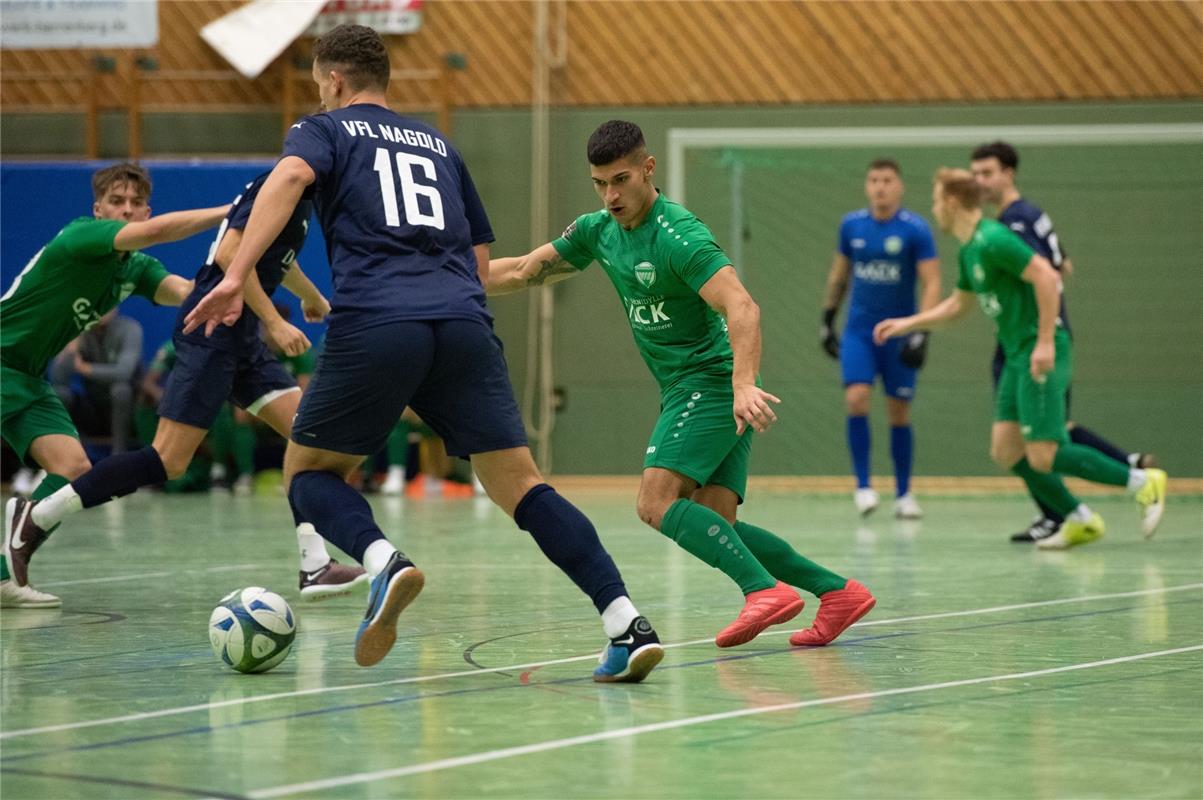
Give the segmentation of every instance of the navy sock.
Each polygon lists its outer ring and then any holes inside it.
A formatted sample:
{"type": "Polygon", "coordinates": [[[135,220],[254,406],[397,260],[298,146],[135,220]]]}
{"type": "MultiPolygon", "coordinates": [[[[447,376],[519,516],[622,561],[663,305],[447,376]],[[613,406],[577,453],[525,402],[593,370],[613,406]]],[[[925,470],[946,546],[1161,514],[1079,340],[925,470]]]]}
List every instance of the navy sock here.
{"type": "Polygon", "coordinates": [[[901,497],[909,492],[909,484],[913,459],[913,435],[911,426],[891,426],[891,452],[894,465],[896,484],[896,496],[901,497]]]}
{"type": "Polygon", "coordinates": [[[293,475],[288,495],[295,519],[311,522],[322,536],[362,564],[365,551],[373,542],[386,538],[374,521],[370,507],[362,495],[334,473],[323,471],[307,471],[293,475]]]}
{"type": "Polygon", "coordinates": [[[150,446],[138,450],[116,454],[99,462],[88,472],[71,482],[71,486],[80,498],[83,508],[91,508],[132,493],[142,486],[162,484],[167,481],[167,475],[159,454],[150,446]]]}
{"type": "Polygon", "coordinates": [[[858,488],[867,488],[870,484],[870,430],[867,416],[848,416],[846,426],[848,445],[850,450],[858,488]]]}
{"type": "Polygon", "coordinates": [[[1060,514],[1042,501],[1034,497],[1032,498],[1045,518],[1050,520],[1059,525],[1064,521],[1064,516],[1060,514]]]}
{"type": "Polygon", "coordinates": [[[613,600],[627,595],[620,573],[610,556],[603,547],[592,524],[588,518],[547,484],[539,484],[528,492],[515,509],[514,518],[520,529],[529,532],[546,557],[570,578],[590,598],[600,614],[613,600]]]}
{"type": "Polygon", "coordinates": [[[1098,451],[1118,462],[1128,466],[1128,454],[1107,440],[1090,430],[1080,425],[1075,425],[1069,432],[1069,438],[1075,444],[1083,445],[1098,451]]]}

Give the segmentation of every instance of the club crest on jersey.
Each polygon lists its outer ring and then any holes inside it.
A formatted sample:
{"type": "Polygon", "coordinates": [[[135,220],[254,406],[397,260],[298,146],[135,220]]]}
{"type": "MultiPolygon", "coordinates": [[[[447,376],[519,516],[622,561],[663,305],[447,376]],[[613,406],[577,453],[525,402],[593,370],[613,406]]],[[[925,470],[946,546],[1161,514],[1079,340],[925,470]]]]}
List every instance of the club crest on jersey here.
{"type": "Polygon", "coordinates": [[[884,244],[885,252],[891,255],[897,255],[903,250],[903,242],[900,236],[890,236],[885,239],[884,244]]]}
{"type": "Polygon", "coordinates": [[[652,263],[644,261],[635,265],[634,269],[635,277],[642,286],[649,289],[654,283],[656,279],[656,269],[652,263]]]}

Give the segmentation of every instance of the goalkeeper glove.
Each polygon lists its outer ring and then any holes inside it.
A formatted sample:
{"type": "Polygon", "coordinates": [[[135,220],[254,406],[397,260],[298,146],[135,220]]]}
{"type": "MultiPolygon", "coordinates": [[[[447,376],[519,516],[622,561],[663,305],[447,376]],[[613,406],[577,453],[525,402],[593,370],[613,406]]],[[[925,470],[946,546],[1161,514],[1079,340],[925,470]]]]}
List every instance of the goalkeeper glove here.
{"type": "Polygon", "coordinates": [[[822,349],[832,358],[838,360],[840,356],[840,342],[838,337],[833,330],[834,320],[836,313],[836,309],[832,308],[823,310],[822,321],[820,328],[820,341],[822,349]]]}
{"type": "Polygon", "coordinates": [[[900,352],[900,360],[905,366],[915,369],[921,368],[925,360],[929,333],[925,331],[917,331],[908,336],[900,352]]]}

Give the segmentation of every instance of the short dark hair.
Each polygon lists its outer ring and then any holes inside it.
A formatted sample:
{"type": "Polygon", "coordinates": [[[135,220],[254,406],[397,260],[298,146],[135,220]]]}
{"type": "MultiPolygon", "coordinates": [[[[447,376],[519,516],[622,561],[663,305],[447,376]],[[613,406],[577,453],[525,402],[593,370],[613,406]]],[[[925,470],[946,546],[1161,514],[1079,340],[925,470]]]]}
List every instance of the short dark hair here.
{"type": "Polygon", "coordinates": [[[602,166],[646,149],[645,137],[637,124],[620,120],[610,120],[600,125],[591,135],[587,144],[587,158],[591,165],[602,166]]]}
{"type": "Polygon", "coordinates": [[[1019,157],[1014,147],[1005,141],[998,140],[993,142],[983,144],[974,149],[971,155],[971,160],[981,160],[991,158],[996,158],[1002,167],[1016,171],[1019,163],[1019,157]]]}
{"type": "Polygon", "coordinates": [[[894,171],[896,175],[901,176],[901,170],[897,161],[891,158],[882,157],[872,160],[868,167],[868,171],[887,169],[894,171]]]}
{"type": "Polygon", "coordinates": [[[314,44],[314,61],[323,65],[337,66],[354,89],[387,89],[390,75],[390,63],[388,49],[378,33],[370,27],[353,24],[341,24],[319,38],[314,44]]]}
{"type": "Polygon", "coordinates": [[[96,171],[92,176],[92,187],[95,201],[100,201],[110,188],[117,184],[131,182],[141,194],[148,198],[151,192],[152,184],[148,173],[144,168],[131,162],[122,162],[96,171]]]}

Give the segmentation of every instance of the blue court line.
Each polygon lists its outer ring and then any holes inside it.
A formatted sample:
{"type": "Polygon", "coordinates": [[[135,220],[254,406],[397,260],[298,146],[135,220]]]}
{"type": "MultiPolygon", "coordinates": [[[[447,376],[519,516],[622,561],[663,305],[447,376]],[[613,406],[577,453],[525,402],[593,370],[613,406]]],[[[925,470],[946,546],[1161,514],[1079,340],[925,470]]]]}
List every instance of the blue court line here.
{"type": "MultiPolygon", "coordinates": [[[[352,703],[220,725],[203,725],[164,733],[127,737],[101,742],[0,757],[0,772],[4,771],[6,765],[32,759],[69,753],[91,751],[231,729],[364,709],[408,703],[420,700],[521,689],[534,689],[541,686],[592,683],[592,677],[572,677],[527,684],[508,684],[424,693],[363,703],[352,703]]],[[[848,647],[871,642],[944,633],[954,633],[1001,627],[1076,619],[1137,610],[1144,606],[1127,606],[1116,608],[1011,621],[994,622],[926,631],[912,631],[874,635],[834,643],[826,647],[848,647]]],[[[769,655],[797,652],[800,648],[788,647],[736,654],[659,667],[658,671],[706,666],[721,662],[744,660],[769,655]]],[[[1194,598],[1165,602],[1169,605],[1200,602],[1194,598]]]]}
{"type": "Polygon", "coordinates": [[[7,774],[60,780],[149,790],[202,798],[214,798],[218,800],[247,800],[246,796],[217,791],[203,790],[166,784],[144,782],[90,775],[37,771],[18,768],[7,768],[2,771],[7,774]]]}

